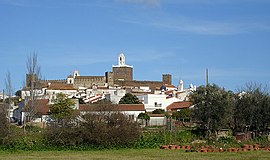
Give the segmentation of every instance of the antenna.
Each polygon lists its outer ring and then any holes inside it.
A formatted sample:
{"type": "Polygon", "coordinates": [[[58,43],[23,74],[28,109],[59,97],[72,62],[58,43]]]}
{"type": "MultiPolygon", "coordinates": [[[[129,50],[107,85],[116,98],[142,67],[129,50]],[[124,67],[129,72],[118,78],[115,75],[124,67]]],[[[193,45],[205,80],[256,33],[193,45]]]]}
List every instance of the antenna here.
{"type": "Polygon", "coordinates": [[[209,77],[208,68],[206,68],[206,86],[208,86],[209,82],[209,77]]]}

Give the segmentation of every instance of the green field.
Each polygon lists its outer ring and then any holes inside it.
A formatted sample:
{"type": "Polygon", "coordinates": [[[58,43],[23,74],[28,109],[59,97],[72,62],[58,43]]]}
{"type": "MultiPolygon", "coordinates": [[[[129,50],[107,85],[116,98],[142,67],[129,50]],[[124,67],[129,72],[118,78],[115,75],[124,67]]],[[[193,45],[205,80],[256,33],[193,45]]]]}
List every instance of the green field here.
{"type": "Polygon", "coordinates": [[[147,160],[154,159],[164,159],[168,160],[173,159],[197,159],[201,160],[218,159],[228,159],[233,160],[233,159],[237,160],[241,159],[245,160],[248,159],[252,160],[259,159],[270,159],[270,151],[258,151],[240,152],[230,153],[232,152],[212,153],[195,153],[197,152],[189,153],[185,152],[182,150],[172,150],[150,149],[122,149],[120,150],[113,150],[91,151],[18,151],[14,152],[6,151],[0,151],[0,159],[17,160],[41,159],[58,159],[63,160],[80,159],[93,159],[97,160],[108,159],[138,160],[149,159],[147,160]]]}

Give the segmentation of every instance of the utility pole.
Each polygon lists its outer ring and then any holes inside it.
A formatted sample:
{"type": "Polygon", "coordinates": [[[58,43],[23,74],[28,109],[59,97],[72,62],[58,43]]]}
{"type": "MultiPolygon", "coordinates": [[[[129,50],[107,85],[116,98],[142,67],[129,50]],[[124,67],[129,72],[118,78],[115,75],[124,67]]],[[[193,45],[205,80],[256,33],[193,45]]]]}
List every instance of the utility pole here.
{"type": "Polygon", "coordinates": [[[209,83],[209,79],[208,68],[206,68],[206,85],[207,87],[209,83]]]}

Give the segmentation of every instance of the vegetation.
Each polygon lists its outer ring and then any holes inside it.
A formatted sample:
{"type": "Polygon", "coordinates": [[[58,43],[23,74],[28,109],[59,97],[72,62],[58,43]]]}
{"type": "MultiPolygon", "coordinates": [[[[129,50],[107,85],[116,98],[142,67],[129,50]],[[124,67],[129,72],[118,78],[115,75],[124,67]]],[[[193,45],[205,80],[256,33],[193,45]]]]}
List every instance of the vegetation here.
{"type": "Polygon", "coordinates": [[[8,119],[6,118],[7,116],[7,110],[6,105],[2,104],[4,105],[0,105],[0,144],[2,144],[4,140],[7,136],[9,132],[8,125],[9,127],[8,119]]]}
{"type": "Polygon", "coordinates": [[[141,104],[141,102],[139,100],[136,96],[129,93],[126,93],[125,96],[124,96],[120,99],[119,104],[141,104]]]}
{"type": "Polygon", "coordinates": [[[148,126],[148,123],[150,119],[150,116],[146,113],[141,113],[138,115],[138,119],[140,119],[145,122],[145,125],[148,126]]]}
{"type": "Polygon", "coordinates": [[[27,118],[26,120],[31,122],[31,125],[34,118],[37,114],[37,110],[35,106],[38,105],[36,101],[38,96],[38,89],[42,88],[41,87],[41,83],[38,81],[42,78],[41,77],[40,67],[38,63],[38,58],[37,53],[34,53],[29,56],[28,56],[26,64],[27,68],[27,78],[26,82],[25,87],[29,89],[30,95],[29,97],[26,97],[27,101],[32,102],[25,106],[25,110],[27,111],[27,118]]]}
{"type": "Polygon", "coordinates": [[[165,110],[161,109],[154,109],[156,110],[152,111],[152,114],[165,114],[165,110]]]}
{"type": "Polygon", "coordinates": [[[63,160],[70,159],[68,160],[77,159],[110,159],[114,160],[123,159],[127,160],[142,159],[140,160],[149,159],[164,159],[169,160],[182,159],[205,160],[214,160],[219,159],[230,160],[234,159],[241,160],[270,159],[270,154],[264,151],[248,152],[241,152],[233,153],[235,152],[212,153],[187,153],[183,151],[175,150],[171,150],[149,149],[122,149],[120,150],[114,150],[92,151],[52,151],[40,152],[36,151],[18,152],[0,152],[0,159],[18,159],[22,160],[37,159],[58,159],[63,160]]]}
{"type": "MultiPolygon", "coordinates": [[[[131,120],[123,114],[111,111],[109,102],[105,101],[100,101],[100,111],[95,114],[88,114],[80,115],[77,111],[73,109],[74,103],[72,100],[68,99],[62,94],[58,94],[54,102],[50,107],[52,121],[48,123],[46,129],[41,129],[30,126],[25,127],[26,132],[21,128],[12,126],[9,133],[5,128],[8,124],[4,114],[7,114],[4,110],[0,112],[1,116],[0,136],[2,144],[2,148],[12,150],[82,150],[103,149],[107,148],[111,149],[128,148],[157,148],[161,145],[167,144],[188,145],[198,146],[202,144],[193,143],[199,140],[203,140],[203,145],[207,145],[224,148],[232,146],[239,147],[244,143],[250,144],[258,143],[264,146],[270,146],[267,136],[269,118],[270,116],[270,100],[268,92],[257,86],[249,86],[238,94],[228,91],[215,85],[209,85],[205,86],[201,86],[189,96],[194,105],[194,109],[185,109],[172,113],[171,117],[181,121],[188,119],[192,119],[197,125],[187,126],[187,128],[174,126],[170,131],[167,131],[165,126],[159,127],[148,127],[147,125],[150,118],[146,113],[139,114],[138,118],[146,122],[146,127],[141,129],[137,123],[131,120]],[[238,142],[231,136],[217,138],[217,132],[222,129],[230,129],[234,132],[242,131],[243,132],[252,131],[257,134],[254,139],[249,141],[238,142]]],[[[152,113],[163,113],[165,110],[156,110],[152,113]]]]}
{"type": "Polygon", "coordinates": [[[190,121],[192,114],[192,110],[188,108],[184,109],[183,109],[179,111],[175,112],[172,113],[172,118],[173,118],[179,121],[190,121]]]}
{"type": "Polygon", "coordinates": [[[52,104],[49,106],[51,118],[52,118],[58,122],[59,123],[64,123],[64,119],[70,118],[74,112],[74,110],[73,108],[75,104],[73,100],[72,102],[72,99],[67,98],[65,94],[61,93],[60,93],[56,95],[56,99],[53,100],[53,104],[52,104]]]}
{"type": "Polygon", "coordinates": [[[269,93],[266,92],[266,88],[264,88],[260,85],[249,83],[242,91],[237,100],[235,110],[235,130],[244,132],[245,131],[255,131],[258,133],[267,133],[270,120],[270,98],[269,93]]]}
{"type": "Polygon", "coordinates": [[[194,103],[193,115],[193,119],[197,121],[198,124],[200,124],[200,128],[206,130],[207,132],[206,136],[212,136],[216,137],[217,131],[221,129],[228,128],[233,130],[233,132],[242,132],[253,131],[257,136],[268,134],[268,127],[270,119],[270,97],[268,92],[266,88],[264,88],[260,85],[249,83],[251,84],[247,84],[245,88],[237,94],[214,85],[200,86],[197,90],[190,95],[190,100],[194,103]]]}

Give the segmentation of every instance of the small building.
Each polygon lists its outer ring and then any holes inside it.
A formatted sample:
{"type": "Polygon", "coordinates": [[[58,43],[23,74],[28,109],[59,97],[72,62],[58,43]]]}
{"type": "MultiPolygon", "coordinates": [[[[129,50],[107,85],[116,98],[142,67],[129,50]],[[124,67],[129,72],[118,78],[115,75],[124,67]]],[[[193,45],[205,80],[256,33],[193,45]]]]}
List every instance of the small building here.
{"type": "Polygon", "coordinates": [[[80,113],[83,115],[89,113],[97,114],[104,113],[108,113],[119,112],[124,114],[128,116],[129,118],[135,120],[133,121],[137,121],[137,118],[140,113],[145,113],[145,109],[143,104],[80,104],[79,107],[80,113]]]}

